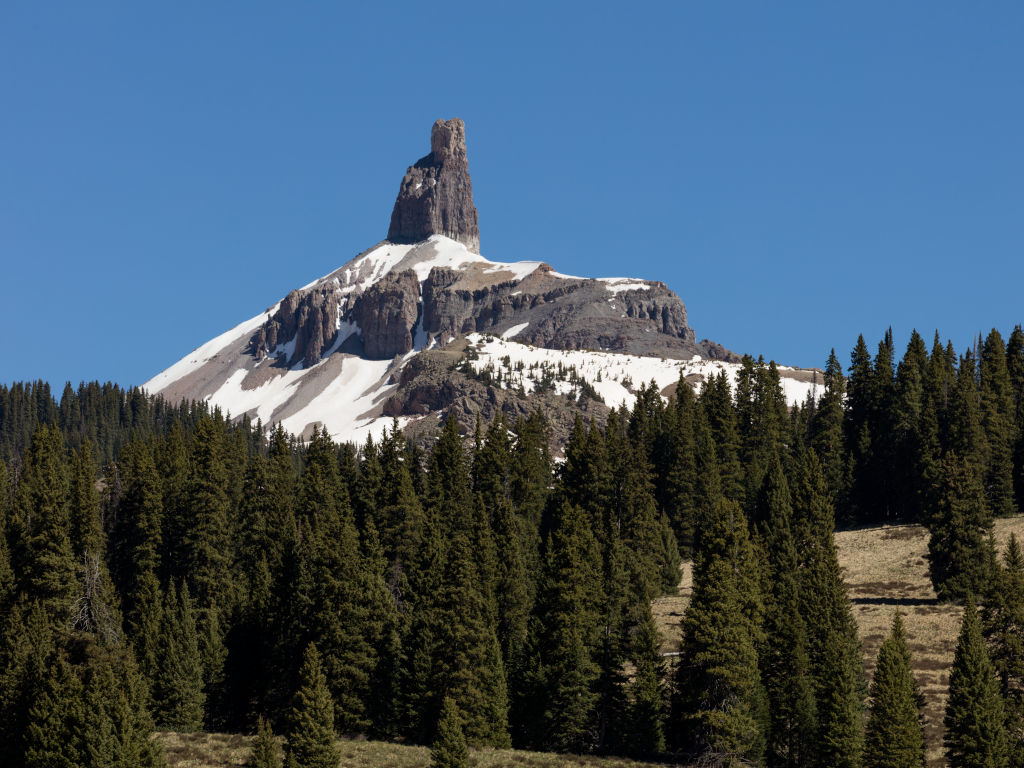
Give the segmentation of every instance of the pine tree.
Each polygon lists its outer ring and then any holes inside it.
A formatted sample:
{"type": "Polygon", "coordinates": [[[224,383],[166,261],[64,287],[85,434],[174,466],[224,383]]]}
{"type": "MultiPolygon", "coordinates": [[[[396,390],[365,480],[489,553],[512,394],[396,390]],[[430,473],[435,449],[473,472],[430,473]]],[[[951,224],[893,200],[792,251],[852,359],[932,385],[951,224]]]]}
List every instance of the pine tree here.
{"type": "Polygon", "coordinates": [[[437,727],[437,735],[433,743],[430,754],[431,760],[430,764],[431,768],[468,768],[468,749],[463,730],[459,707],[453,698],[446,696],[442,704],[440,717],[437,727]]]}
{"type": "Polygon", "coordinates": [[[289,731],[287,737],[287,757],[303,768],[337,768],[340,758],[335,743],[333,704],[316,645],[310,644],[305,651],[299,675],[299,685],[294,698],[289,719],[289,731]]]}
{"type": "Polygon", "coordinates": [[[249,768],[280,768],[280,761],[278,757],[278,746],[269,721],[261,715],[258,719],[257,732],[253,743],[252,752],[248,762],[249,768]]]}
{"type": "Polygon", "coordinates": [[[883,643],[879,652],[874,679],[870,688],[871,707],[865,735],[865,768],[920,768],[925,764],[924,741],[918,704],[918,691],[911,673],[910,656],[901,617],[898,612],[894,616],[890,635],[883,643]]]}
{"type": "Polygon", "coordinates": [[[1009,764],[1003,705],[994,671],[980,631],[980,626],[973,599],[967,598],[953,665],[950,673],[949,692],[945,716],[946,735],[945,742],[947,759],[951,768],[1006,768],[1009,764]]]}

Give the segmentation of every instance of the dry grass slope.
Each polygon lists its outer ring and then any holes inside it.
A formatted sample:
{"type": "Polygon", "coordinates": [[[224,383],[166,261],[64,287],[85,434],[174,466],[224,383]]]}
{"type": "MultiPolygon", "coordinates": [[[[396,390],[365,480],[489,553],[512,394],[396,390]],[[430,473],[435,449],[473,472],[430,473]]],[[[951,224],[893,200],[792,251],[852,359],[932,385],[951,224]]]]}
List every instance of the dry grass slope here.
{"type": "MultiPolygon", "coordinates": [[[[250,752],[251,738],[239,734],[171,733],[158,733],[157,740],[163,744],[169,768],[224,768],[245,766],[250,752]]],[[[605,758],[519,751],[518,750],[471,750],[469,763],[472,768],[571,768],[575,766],[589,766],[593,768],[657,768],[654,764],[637,762],[620,758],[605,758]]],[[[337,743],[342,757],[338,768],[428,768],[430,761],[429,748],[373,741],[341,739],[337,743]]]]}
{"type": "MultiPolygon", "coordinates": [[[[894,609],[899,609],[903,616],[913,657],[915,677],[925,697],[925,730],[930,767],[943,765],[942,755],[943,715],[947,693],[949,669],[952,663],[961,614],[957,606],[939,604],[929,579],[926,559],[928,534],[921,525],[874,528],[841,532],[836,535],[837,549],[858,624],[869,678],[873,673],[878,649],[888,633],[894,609]]],[[[680,637],[679,624],[692,591],[692,571],[686,563],[678,594],[655,599],[653,609],[663,636],[665,652],[678,651],[680,637]]],[[[1012,531],[1024,542],[1024,516],[995,521],[996,546],[1002,551],[1012,531]]]]}

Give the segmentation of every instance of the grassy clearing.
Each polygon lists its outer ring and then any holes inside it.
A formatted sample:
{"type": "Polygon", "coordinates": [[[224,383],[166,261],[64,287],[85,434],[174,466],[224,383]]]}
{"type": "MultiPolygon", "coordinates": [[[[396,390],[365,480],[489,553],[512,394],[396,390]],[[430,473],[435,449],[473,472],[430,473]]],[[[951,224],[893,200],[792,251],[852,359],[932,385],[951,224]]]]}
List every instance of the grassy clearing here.
{"type": "MultiPolygon", "coordinates": [[[[163,745],[170,768],[223,768],[245,766],[250,752],[251,737],[237,734],[172,733],[157,733],[157,740],[163,745]]],[[[486,750],[471,750],[469,764],[475,768],[570,768],[574,766],[590,766],[594,768],[655,768],[655,764],[636,762],[621,758],[603,758],[591,756],[561,755],[512,750],[486,750]]],[[[338,768],[428,768],[430,761],[429,748],[373,741],[340,739],[337,744],[342,757],[338,768]]]]}

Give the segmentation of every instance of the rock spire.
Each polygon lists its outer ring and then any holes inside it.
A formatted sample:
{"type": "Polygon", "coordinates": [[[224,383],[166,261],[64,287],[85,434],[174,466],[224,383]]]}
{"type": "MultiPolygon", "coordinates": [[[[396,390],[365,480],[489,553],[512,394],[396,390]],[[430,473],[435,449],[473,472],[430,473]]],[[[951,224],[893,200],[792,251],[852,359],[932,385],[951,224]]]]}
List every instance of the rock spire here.
{"type": "Polygon", "coordinates": [[[480,245],[478,215],[473,200],[465,137],[465,124],[459,117],[448,120],[436,120],[431,129],[431,152],[408,169],[402,181],[392,214],[387,239],[395,243],[414,243],[422,241],[435,234],[440,234],[463,243],[471,251],[479,253],[480,245]]]}

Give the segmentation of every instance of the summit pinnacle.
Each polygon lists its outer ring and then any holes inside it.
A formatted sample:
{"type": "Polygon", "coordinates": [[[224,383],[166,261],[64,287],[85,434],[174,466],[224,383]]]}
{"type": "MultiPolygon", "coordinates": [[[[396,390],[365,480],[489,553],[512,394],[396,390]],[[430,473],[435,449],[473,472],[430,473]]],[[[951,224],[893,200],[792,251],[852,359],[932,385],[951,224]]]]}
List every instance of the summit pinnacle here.
{"type": "Polygon", "coordinates": [[[465,124],[459,117],[448,120],[436,120],[431,131],[431,152],[408,169],[402,181],[392,214],[387,240],[393,243],[416,243],[427,239],[432,235],[442,235],[462,243],[471,251],[479,253],[480,246],[478,214],[473,201],[465,138],[465,124]]]}

